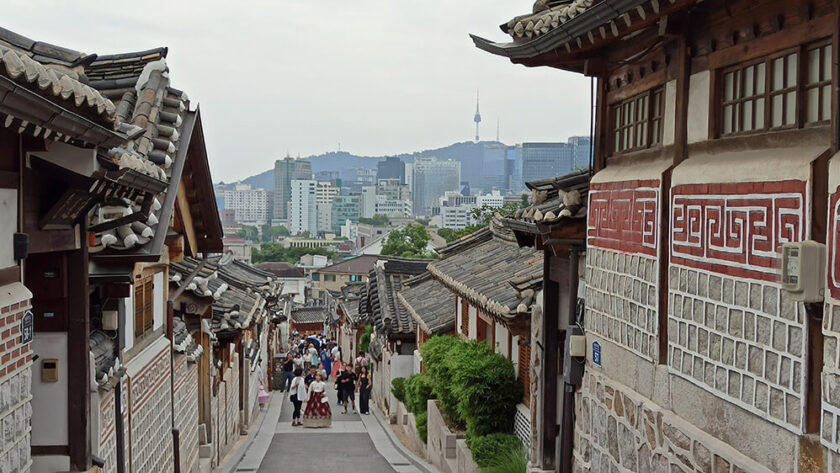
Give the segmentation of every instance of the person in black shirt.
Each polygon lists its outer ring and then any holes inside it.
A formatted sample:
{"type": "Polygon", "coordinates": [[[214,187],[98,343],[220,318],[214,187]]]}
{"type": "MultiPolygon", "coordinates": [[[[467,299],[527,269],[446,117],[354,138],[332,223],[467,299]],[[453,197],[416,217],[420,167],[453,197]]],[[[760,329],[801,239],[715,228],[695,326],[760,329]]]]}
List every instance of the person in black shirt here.
{"type": "Polygon", "coordinates": [[[350,404],[354,413],[355,413],[355,392],[357,375],[354,372],[347,370],[340,375],[338,379],[339,389],[342,390],[342,394],[344,401],[344,413],[347,413],[347,406],[350,404]]]}
{"type": "Polygon", "coordinates": [[[280,391],[283,392],[289,389],[291,385],[292,381],[294,377],[294,362],[293,358],[291,354],[287,354],[287,356],[283,363],[282,368],[283,366],[282,381],[280,391]]]}
{"type": "Polygon", "coordinates": [[[305,385],[308,390],[309,385],[315,380],[316,373],[316,369],[314,366],[310,366],[309,371],[305,377],[304,380],[305,385]]]}

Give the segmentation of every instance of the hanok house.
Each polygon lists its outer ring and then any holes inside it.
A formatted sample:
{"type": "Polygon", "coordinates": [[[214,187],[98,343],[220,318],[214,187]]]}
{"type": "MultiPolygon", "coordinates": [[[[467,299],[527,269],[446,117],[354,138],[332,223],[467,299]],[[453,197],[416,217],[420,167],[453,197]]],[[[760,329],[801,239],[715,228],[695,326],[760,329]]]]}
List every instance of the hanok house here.
{"type": "Polygon", "coordinates": [[[536,377],[532,375],[532,367],[538,369],[541,364],[532,362],[532,318],[539,318],[543,270],[542,255],[535,249],[518,245],[511,230],[494,216],[489,226],[438,249],[440,259],[429,264],[429,271],[436,281],[456,296],[450,309],[454,317],[456,331],[463,340],[477,340],[488,344],[493,350],[511,361],[523,386],[522,401],[517,407],[515,418],[515,432],[526,446],[532,443],[532,425],[537,425],[539,412],[533,407],[538,390],[533,388],[536,377]]]}
{"type": "Polygon", "coordinates": [[[793,0],[576,1],[553,4],[537,3],[535,12],[502,25],[513,41],[498,44],[475,37],[476,46],[525,65],[555,67],[597,77],[594,168],[589,197],[586,267],[586,372],[575,394],[574,442],[564,444],[558,459],[562,469],[640,471],[655,469],[714,471],[840,471],[838,424],[838,330],[834,309],[840,299],[838,240],[837,76],[838,8],[837,2],[793,0]],[[777,252],[781,244],[806,240],[827,243],[825,304],[798,304],[777,282],[777,252]]]}
{"type": "Polygon", "coordinates": [[[197,368],[197,417],[201,459],[206,458],[211,467],[216,467],[240,436],[256,419],[258,408],[258,391],[261,381],[267,389],[271,354],[276,343],[276,330],[270,322],[277,319],[281,310],[279,296],[283,287],[269,275],[238,260],[229,253],[202,259],[185,258],[180,262],[170,264],[170,284],[174,289],[174,319],[183,325],[207,355],[199,361],[197,368]]]}
{"type": "Polygon", "coordinates": [[[359,311],[360,319],[374,327],[369,344],[369,358],[372,364],[371,370],[373,379],[371,398],[386,415],[395,414],[390,411],[390,407],[396,405],[396,400],[391,392],[391,383],[393,379],[408,376],[414,373],[414,352],[416,348],[416,323],[396,294],[402,287],[403,282],[424,273],[430,260],[392,257],[383,257],[369,274],[365,293],[360,300],[359,311]]]}
{"type": "Polygon", "coordinates": [[[296,331],[303,335],[318,334],[322,333],[325,329],[325,325],[329,312],[329,308],[320,304],[293,308],[291,312],[290,324],[289,329],[292,331],[296,331]]]}
{"type": "Polygon", "coordinates": [[[336,297],[335,309],[338,317],[338,327],[336,341],[340,348],[342,361],[349,362],[355,359],[359,350],[359,345],[366,326],[361,321],[359,315],[359,303],[366,288],[366,283],[356,282],[358,283],[347,283],[341,289],[341,294],[336,297]]]}
{"type": "Polygon", "coordinates": [[[456,296],[447,288],[433,278],[428,271],[420,275],[405,281],[398,295],[400,301],[417,324],[416,337],[416,348],[414,354],[414,372],[419,373],[423,371],[422,356],[419,351],[420,347],[434,335],[456,335],[456,296]]]}

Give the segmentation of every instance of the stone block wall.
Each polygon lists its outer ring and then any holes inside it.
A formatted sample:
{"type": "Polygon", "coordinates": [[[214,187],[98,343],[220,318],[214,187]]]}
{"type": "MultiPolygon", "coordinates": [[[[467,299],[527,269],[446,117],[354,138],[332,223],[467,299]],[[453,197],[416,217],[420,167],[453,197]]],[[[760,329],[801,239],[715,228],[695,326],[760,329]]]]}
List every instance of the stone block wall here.
{"type": "Polygon", "coordinates": [[[198,372],[197,365],[187,360],[187,357],[181,354],[175,354],[175,381],[174,388],[175,410],[175,426],[179,429],[180,471],[184,473],[197,473],[199,465],[199,450],[198,427],[199,416],[198,409],[198,372]]]}
{"type": "MultiPolygon", "coordinates": [[[[829,200],[829,223],[827,243],[827,290],[823,318],[822,331],[824,338],[823,369],[821,375],[822,390],[820,442],[830,451],[831,472],[840,473],[840,255],[840,242],[838,238],[840,231],[840,193],[835,186],[829,200]]],[[[840,159],[831,159],[830,174],[833,179],[840,171],[840,159]]]]}
{"type": "Polygon", "coordinates": [[[736,451],[730,446],[714,438],[668,410],[659,407],[631,389],[604,376],[598,372],[588,371],[584,377],[582,388],[576,394],[575,411],[576,409],[573,472],[590,471],[596,473],[649,473],[699,472],[716,473],[769,473],[770,470],[736,451]]]}
{"type": "Polygon", "coordinates": [[[231,358],[230,367],[226,371],[224,376],[225,386],[225,403],[224,407],[225,413],[225,422],[224,433],[225,439],[224,444],[226,447],[225,454],[232,444],[238,439],[239,433],[239,414],[240,410],[239,403],[239,361],[238,354],[235,353],[231,358]]]}
{"type": "Polygon", "coordinates": [[[0,300],[3,305],[0,309],[0,465],[8,465],[11,471],[29,472],[31,466],[30,445],[30,421],[32,412],[31,403],[31,349],[29,344],[25,345],[21,343],[21,321],[25,312],[31,308],[30,293],[22,285],[14,284],[0,287],[0,300]]]}
{"type": "MultiPolygon", "coordinates": [[[[246,379],[248,383],[247,390],[248,394],[244,420],[246,427],[253,423],[259,409],[258,400],[259,383],[261,366],[257,366],[250,370],[246,379]]],[[[246,367],[250,364],[250,360],[246,360],[246,367]]]]}
{"type": "Polygon", "coordinates": [[[105,392],[100,391],[100,400],[99,404],[100,414],[100,424],[98,456],[105,460],[105,465],[101,473],[116,473],[118,468],[117,461],[116,418],[116,413],[115,390],[112,389],[105,392]]]}
{"type": "Polygon", "coordinates": [[[131,471],[135,473],[144,472],[174,472],[171,406],[170,363],[171,350],[168,340],[162,338],[150,346],[127,364],[130,413],[129,417],[130,431],[130,455],[131,471]]]}
{"type": "Polygon", "coordinates": [[[802,306],[788,299],[777,283],[746,279],[672,264],[670,268],[669,319],[668,325],[669,362],[672,372],[724,399],[797,433],[803,432],[804,412],[804,388],[806,372],[806,315],[802,306]]]}
{"type": "Polygon", "coordinates": [[[658,360],[659,355],[658,334],[658,264],[656,258],[645,255],[633,254],[598,248],[588,248],[587,255],[586,279],[587,283],[586,329],[600,335],[648,360],[658,360]]]}

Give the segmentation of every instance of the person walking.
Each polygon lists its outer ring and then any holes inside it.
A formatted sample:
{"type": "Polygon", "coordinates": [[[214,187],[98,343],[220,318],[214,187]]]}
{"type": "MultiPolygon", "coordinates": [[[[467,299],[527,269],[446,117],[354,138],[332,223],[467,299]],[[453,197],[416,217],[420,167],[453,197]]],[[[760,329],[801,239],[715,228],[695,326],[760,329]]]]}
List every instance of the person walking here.
{"type": "Polygon", "coordinates": [[[310,428],[329,427],[331,424],[331,411],[326,393],[326,385],[320,373],[318,373],[315,380],[310,385],[308,391],[308,402],[303,417],[303,427],[310,428]]]}
{"type": "Polygon", "coordinates": [[[361,369],[357,383],[359,388],[359,412],[362,414],[369,415],[369,403],[372,386],[372,380],[370,375],[366,366],[361,368],[361,369]]]}
{"type": "Polygon", "coordinates": [[[367,367],[368,365],[368,360],[365,356],[364,352],[360,351],[355,361],[355,373],[358,375],[360,372],[362,366],[367,367]]]}
{"type": "Polygon", "coordinates": [[[294,371],[295,365],[294,360],[291,354],[287,354],[286,360],[283,361],[282,368],[282,379],[280,389],[281,393],[290,389],[291,383],[294,377],[294,371]]]}
{"type": "Polygon", "coordinates": [[[329,381],[329,378],[332,373],[332,367],[333,359],[328,349],[324,348],[321,352],[320,359],[323,369],[325,373],[325,377],[324,381],[327,382],[329,381]]]}
{"type": "Polygon", "coordinates": [[[313,343],[310,343],[307,351],[309,362],[310,360],[310,366],[314,366],[317,370],[320,364],[320,359],[318,351],[315,347],[313,343]]]}
{"type": "Polygon", "coordinates": [[[292,427],[302,425],[301,420],[301,407],[303,402],[306,398],[307,391],[305,386],[304,379],[302,376],[303,372],[302,368],[296,368],[294,371],[294,376],[290,388],[290,399],[293,404],[294,408],[292,423],[292,427]]]}
{"type": "Polygon", "coordinates": [[[355,404],[356,374],[350,370],[345,370],[339,377],[338,382],[339,388],[343,391],[342,395],[344,400],[343,406],[345,415],[347,412],[348,403],[352,408],[352,409],[355,414],[355,404]]]}

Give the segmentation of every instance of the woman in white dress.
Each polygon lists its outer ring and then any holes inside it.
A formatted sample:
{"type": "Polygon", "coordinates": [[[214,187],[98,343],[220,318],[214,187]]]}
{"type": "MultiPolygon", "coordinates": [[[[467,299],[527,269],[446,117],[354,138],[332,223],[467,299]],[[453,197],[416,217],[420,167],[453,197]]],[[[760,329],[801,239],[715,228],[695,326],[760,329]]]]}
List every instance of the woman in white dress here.
{"type": "Polygon", "coordinates": [[[308,402],[303,417],[303,426],[309,428],[329,427],[331,424],[331,411],[326,393],[326,384],[323,380],[322,374],[320,372],[316,374],[315,380],[310,385],[308,389],[308,402]]]}

